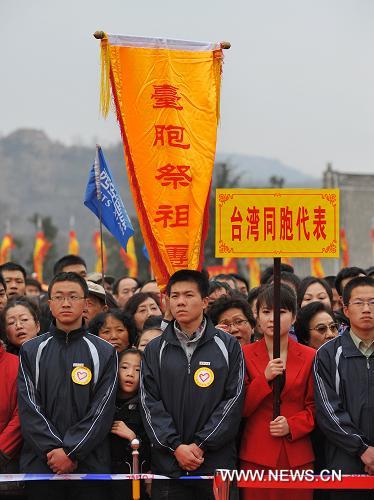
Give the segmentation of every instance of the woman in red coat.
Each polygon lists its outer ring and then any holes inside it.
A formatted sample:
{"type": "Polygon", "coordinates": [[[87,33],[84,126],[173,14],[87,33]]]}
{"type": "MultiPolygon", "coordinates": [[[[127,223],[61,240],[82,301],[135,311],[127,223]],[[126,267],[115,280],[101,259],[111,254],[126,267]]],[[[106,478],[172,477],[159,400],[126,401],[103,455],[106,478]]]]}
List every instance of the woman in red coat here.
{"type": "MultiPolygon", "coordinates": [[[[260,341],[243,347],[248,379],[243,413],[245,425],[241,443],[240,456],[242,469],[262,470],[291,469],[313,469],[314,457],[310,438],[310,434],[314,427],[314,404],[312,368],[315,351],[308,347],[298,344],[289,338],[288,332],[295,319],[296,313],[296,296],[289,287],[281,285],[281,357],[273,360],[273,286],[265,287],[258,297],[257,308],[259,325],[265,337],[260,341]],[[282,375],[281,406],[280,416],[273,420],[272,380],[278,375],[282,375]]],[[[290,490],[282,489],[244,489],[243,499],[291,499],[290,490]]],[[[297,490],[297,499],[312,499],[312,491],[297,490]]]]}
{"type": "MultiPolygon", "coordinates": [[[[22,442],[20,423],[18,415],[17,396],[17,377],[19,360],[17,356],[6,352],[0,340],[0,439],[0,474],[5,474],[18,473],[18,456],[22,442]]],[[[0,497],[3,493],[8,494],[19,492],[20,488],[19,483],[0,483],[0,497]]]]}

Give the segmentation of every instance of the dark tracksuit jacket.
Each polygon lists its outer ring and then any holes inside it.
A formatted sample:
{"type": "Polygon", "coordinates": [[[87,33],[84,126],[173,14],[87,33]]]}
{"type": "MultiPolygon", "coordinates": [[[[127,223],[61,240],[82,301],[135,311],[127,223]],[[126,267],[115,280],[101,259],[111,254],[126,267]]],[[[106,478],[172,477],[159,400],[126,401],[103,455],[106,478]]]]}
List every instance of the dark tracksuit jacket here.
{"type": "Polygon", "coordinates": [[[185,353],[174,331],[174,322],[171,322],[162,335],[149,343],[145,349],[141,371],[141,408],[143,420],[152,448],[151,452],[152,472],[173,477],[189,474],[180,468],[173,454],[178,445],[195,443],[204,450],[204,461],[200,468],[190,473],[190,476],[212,474],[216,468],[236,468],[236,449],[235,440],[241,419],[243,396],[244,366],[242,352],[238,341],[232,336],[214,327],[208,318],[206,328],[189,362],[185,353]],[[208,386],[196,381],[199,370],[207,367],[214,375],[213,383],[208,386]]]}
{"type": "Polygon", "coordinates": [[[343,334],[323,345],[317,352],[314,367],[315,384],[316,414],[318,425],[326,439],[326,456],[327,468],[341,470],[345,473],[364,473],[364,465],[360,458],[361,454],[370,446],[374,446],[374,355],[367,359],[356,347],[350,336],[348,329],[343,334]]]}
{"type": "Polygon", "coordinates": [[[54,448],[63,448],[70,459],[78,461],[77,473],[104,473],[110,471],[109,434],[113,420],[117,383],[117,354],[113,347],[107,342],[89,333],[82,327],[67,334],[52,324],[49,332],[30,340],[23,345],[20,351],[20,365],[18,381],[19,388],[18,401],[24,444],[21,456],[21,471],[27,473],[52,473],[46,462],[46,454],[54,448]],[[93,376],[87,385],[80,385],[72,381],[72,372],[75,367],[83,365],[88,368],[93,376]]]}

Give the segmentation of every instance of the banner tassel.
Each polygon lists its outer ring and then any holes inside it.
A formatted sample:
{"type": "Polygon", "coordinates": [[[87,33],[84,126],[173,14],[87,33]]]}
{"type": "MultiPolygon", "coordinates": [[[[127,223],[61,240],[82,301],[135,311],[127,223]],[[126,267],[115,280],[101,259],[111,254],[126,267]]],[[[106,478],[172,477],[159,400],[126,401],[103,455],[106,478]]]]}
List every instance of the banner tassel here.
{"type": "Polygon", "coordinates": [[[100,98],[100,110],[104,118],[106,118],[109,112],[110,104],[110,49],[108,39],[106,33],[104,37],[101,41],[101,48],[100,52],[101,64],[101,75],[100,98]]]}

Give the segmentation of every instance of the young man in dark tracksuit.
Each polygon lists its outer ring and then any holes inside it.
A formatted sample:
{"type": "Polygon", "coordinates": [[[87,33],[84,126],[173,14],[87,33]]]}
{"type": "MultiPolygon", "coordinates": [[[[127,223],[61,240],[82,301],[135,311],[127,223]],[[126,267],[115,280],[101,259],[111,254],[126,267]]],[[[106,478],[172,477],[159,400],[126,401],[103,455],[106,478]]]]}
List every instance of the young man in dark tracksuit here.
{"type": "MultiPolygon", "coordinates": [[[[144,425],[152,444],[151,456],[153,473],[173,477],[211,475],[218,468],[235,468],[236,462],[235,438],[240,424],[243,392],[244,366],[240,345],[234,337],[214,327],[212,322],[202,314],[208,302],[208,281],[206,276],[198,271],[180,270],[173,274],[167,286],[167,293],[170,299],[170,311],[175,320],[171,322],[161,336],[151,341],[145,349],[141,373],[141,400],[144,425]]],[[[192,498],[208,500],[213,499],[212,482],[207,480],[199,481],[187,480],[173,481],[156,480],[152,486],[152,499],[188,500],[192,498]]]]}
{"type": "MultiPolygon", "coordinates": [[[[85,308],[88,289],[86,281],[76,273],[67,272],[56,275],[49,286],[49,305],[55,321],[48,332],[25,343],[20,350],[19,389],[19,411],[24,440],[20,468],[23,473],[106,473],[110,471],[109,434],[114,414],[117,379],[117,354],[109,343],[87,332],[82,325],[82,315],[85,308]]],[[[44,482],[31,481],[28,485],[29,499],[40,498],[91,500],[105,498],[104,482],[72,481],[44,482]]]]}
{"type": "MultiPolygon", "coordinates": [[[[341,471],[345,474],[374,474],[374,279],[365,276],[355,278],[346,285],[343,295],[344,313],[350,320],[351,327],[341,335],[323,345],[317,352],[315,363],[315,392],[318,424],[325,436],[327,468],[341,471]]],[[[331,492],[331,498],[351,499],[356,497],[362,500],[374,499],[374,491],[341,491],[331,492]]]]}

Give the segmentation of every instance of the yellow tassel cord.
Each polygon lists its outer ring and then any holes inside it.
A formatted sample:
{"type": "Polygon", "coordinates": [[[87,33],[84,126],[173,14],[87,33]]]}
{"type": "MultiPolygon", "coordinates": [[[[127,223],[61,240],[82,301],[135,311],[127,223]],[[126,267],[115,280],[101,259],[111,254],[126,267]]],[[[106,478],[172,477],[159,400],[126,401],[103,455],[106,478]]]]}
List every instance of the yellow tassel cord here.
{"type": "Polygon", "coordinates": [[[100,99],[100,110],[104,118],[106,118],[109,112],[110,102],[110,48],[107,36],[105,36],[101,41],[101,76],[100,99]]]}
{"type": "Polygon", "coordinates": [[[213,67],[216,89],[216,106],[217,122],[217,126],[220,120],[220,101],[221,81],[222,73],[223,57],[223,53],[222,49],[213,51],[213,67]]]}

